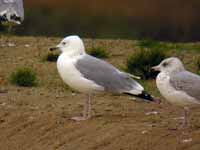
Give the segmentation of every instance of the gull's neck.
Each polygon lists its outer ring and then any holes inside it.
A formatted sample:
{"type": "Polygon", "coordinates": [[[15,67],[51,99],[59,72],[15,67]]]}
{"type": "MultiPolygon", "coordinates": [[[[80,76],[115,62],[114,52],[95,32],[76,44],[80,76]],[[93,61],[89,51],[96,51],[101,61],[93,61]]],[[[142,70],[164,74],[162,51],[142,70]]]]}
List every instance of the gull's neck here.
{"type": "Polygon", "coordinates": [[[82,56],[86,55],[86,52],[84,51],[65,51],[67,52],[62,52],[61,56],[62,55],[64,55],[70,58],[82,56]]]}

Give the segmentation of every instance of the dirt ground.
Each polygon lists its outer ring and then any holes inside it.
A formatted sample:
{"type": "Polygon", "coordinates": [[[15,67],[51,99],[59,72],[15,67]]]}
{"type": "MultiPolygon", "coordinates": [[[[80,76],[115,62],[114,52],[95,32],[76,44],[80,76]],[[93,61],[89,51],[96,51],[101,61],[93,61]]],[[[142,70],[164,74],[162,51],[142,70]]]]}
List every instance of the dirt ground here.
{"type": "MultiPolygon", "coordinates": [[[[170,150],[200,150],[200,113],[199,108],[191,110],[190,125],[188,129],[179,129],[181,120],[176,119],[182,115],[182,109],[166,103],[162,97],[160,97],[155,87],[155,81],[148,81],[151,86],[148,86],[148,90],[157,96],[162,100],[162,104],[148,103],[134,100],[133,97],[123,95],[117,96],[106,94],[96,95],[93,99],[93,118],[87,121],[81,122],[75,122],[69,119],[76,115],[80,115],[83,107],[83,103],[85,98],[84,94],[74,92],[67,87],[61,80],[57,72],[55,62],[45,62],[43,59],[48,52],[48,48],[58,43],[60,38],[25,37],[1,36],[0,43],[0,150],[170,150]],[[33,68],[37,73],[38,83],[37,87],[27,88],[14,86],[9,83],[9,76],[16,69],[24,66],[33,68]]],[[[85,39],[86,48],[96,45],[100,45],[105,47],[110,51],[111,55],[107,60],[116,66],[121,68],[125,65],[126,59],[136,48],[135,41],[109,40],[93,40],[85,39]]],[[[189,54],[185,52],[186,63],[190,67],[191,58],[189,54]]]]}

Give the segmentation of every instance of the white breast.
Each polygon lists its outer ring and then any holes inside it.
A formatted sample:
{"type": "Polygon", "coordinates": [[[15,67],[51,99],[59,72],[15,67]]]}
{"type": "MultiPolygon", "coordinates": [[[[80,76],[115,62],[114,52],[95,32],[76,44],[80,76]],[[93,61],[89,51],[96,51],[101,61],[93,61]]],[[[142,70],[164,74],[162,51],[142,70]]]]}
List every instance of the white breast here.
{"type": "Polygon", "coordinates": [[[63,53],[63,54],[60,55],[57,61],[57,68],[60,75],[64,82],[70,86],[72,88],[76,90],[81,92],[85,92],[100,91],[104,90],[104,88],[100,86],[99,86],[92,81],[85,79],[81,74],[75,67],[74,64],[77,62],[75,61],[81,57],[82,56],[70,57],[69,57],[63,53]]]}
{"type": "Polygon", "coordinates": [[[193,98],[183,91],[178,91],[173,88],[170,83],[170,76],[165,74],[166,73],[159,73],[158,77],[157,75],[156,83],[159,90],[162,95],[165,99],[171,103],[176,104],[174,105],[184,106],[196,104],[198,103],[199,105],[198,101],[193,98]]]}

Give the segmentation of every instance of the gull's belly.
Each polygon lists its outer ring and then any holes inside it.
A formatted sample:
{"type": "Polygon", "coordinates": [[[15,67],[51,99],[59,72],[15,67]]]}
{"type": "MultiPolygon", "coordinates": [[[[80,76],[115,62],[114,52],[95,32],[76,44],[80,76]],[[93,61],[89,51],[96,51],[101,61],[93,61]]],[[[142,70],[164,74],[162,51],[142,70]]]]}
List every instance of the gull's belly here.
{"type": "Polygon", "coordinates": [[[99,86],[92,81],[85,79],[77,69],[75,68],[74,63],[75,60],[70,58],[66,58],[61,56],[58,59],[57,64],[57,68],[60,75],[63,81],[67,84],[72,88],[80,92],[87,92],[85,93],[96,91],[103,91],[104,89],[103,87],[99,86]]]}
{"type": "Polygon", "coordinates": [[[168,101],[173,104],[181,106],[186,106],[190,105],[197,104],[197,102],[194,98],[190,96],[186,93],[182,91],[178,91],[173,88],[170,84],[170,78],[169,76],[162,73],[161,73],[157,76],[156,83],[158,88],[163,97],[168,101]]]}

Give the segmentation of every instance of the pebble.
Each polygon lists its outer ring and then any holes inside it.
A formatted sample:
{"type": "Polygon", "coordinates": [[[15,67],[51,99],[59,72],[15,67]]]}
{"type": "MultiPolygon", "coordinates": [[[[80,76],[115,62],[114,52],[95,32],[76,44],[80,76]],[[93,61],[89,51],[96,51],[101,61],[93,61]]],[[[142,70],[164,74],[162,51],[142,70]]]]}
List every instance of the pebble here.
{"type": "Polygon", "coordinates": [[[183,143],[187,143],[192,142],[192,138],[188,138],[190,139],[186,139],[182,140],[183,143]]]}
{"type": "Polygon", "coordinates": [[[27,48],[31,46],[28,44],[23,45],[27,48]]]}
{"type": "Polygon", "coordinates": [[[134,97],[131,97],[128,99],[133,100],[138,100],[134,97]]]}
{"type": "Polygon", "coordinates": [[[72,96],[76,96],[76,93],[72,93],[72,96]]]}
{"type": "Polygon", "coordinates": [[[0,103],[1,106],[5,106],[6,104],[7,103],[4,102],[0,103]]]}
{"type": "Polygon", "coordinates": [[[147,112],[146,115],[155,115],[160,114],[156,111],[151,111],[153,112],[147,112]]]}
{"type": "Polygon", "coordinates": [[[14,47],[17,46],[13,43],[8,43],[8,47],[14,47]]]}
{"type": "Polygon", "coordinates": [[[148,133],[148,132],[149,131],[145,130],[141,132],[143,133],[141,134],[145,134],[148,133]]]}

